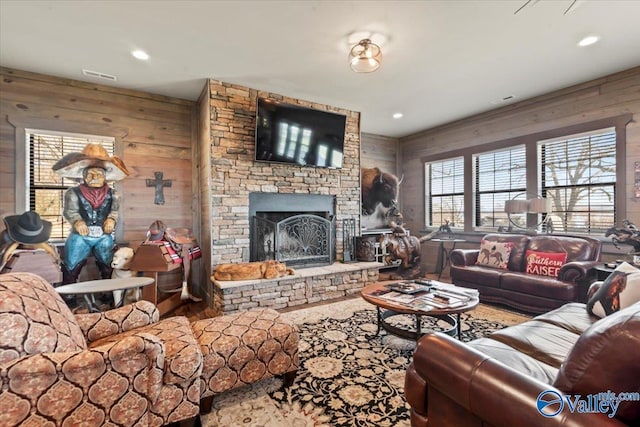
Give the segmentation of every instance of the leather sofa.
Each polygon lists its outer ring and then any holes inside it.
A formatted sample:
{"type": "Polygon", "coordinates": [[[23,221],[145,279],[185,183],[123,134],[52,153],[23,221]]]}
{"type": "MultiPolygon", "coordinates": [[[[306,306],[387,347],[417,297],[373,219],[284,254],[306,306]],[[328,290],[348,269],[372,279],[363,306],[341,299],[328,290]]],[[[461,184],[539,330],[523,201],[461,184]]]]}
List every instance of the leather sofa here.
{"type": "Polygon", "coordinates": [[[533,313],[543,313],[569,302],[586,302],[588,286],[596,280],[594,267],[599,264],[601,249],[601,241],[587,237],[551,235],[487,234],[482,239],[493,242],[511,242],[513,245],[506,269],[498,269],[476,264],[480,249],[454,249],[450,255],[451,266],[450,271],[452,283],[461,286],[479,289],[480,301],[505,304],[517,309],[533,313]],[[566,263],[561,267],[557,278],[526,273],[526,259],[525,254],[527,250],[543,252],[566,252],[567,256],[566,263]]]}
{"type": "Polygon", "coordinates": [[[598,412],[586,413],[572,412],[566,398],[575,405],[577,394],[584,403],[588,396],[610,391],[616,393],[640,393],[640,302],[601,319],[588,315],[585,304],[571,303],[525,322],[493,333],[487,337],[463,343],[442,333],[427,334],[419,341],[405,379],[405,394],[411,407],[411,425],[436,427],[501,426],[537,427],[542,426],[640,426],[640,400],[627,400],[620,403],[613,417],[598,412]],[[545,416],[540,413],[537,405],[539,396],[546,401],[557,400],[544,410],[545,416]],[[564,399],[562,409],[558,401],[559,397],[564,399]]]}
{"type": "Polygon", "coordinates": [[[159,426],[194,419],[201,413],[210,410],[212,397],[225,391],[275,376],[284,376],[285,386],[293,382],[298,365],[298,335],[296,327],[271,309],[258,309],[190,322],[184,315],[160,319],[157,307],[148,301],[141,301],[105,312],[74,315],[51,285],[41,277],[30,273],[0,274],[0,426],[34,425],[61,426],[159,426]]]}

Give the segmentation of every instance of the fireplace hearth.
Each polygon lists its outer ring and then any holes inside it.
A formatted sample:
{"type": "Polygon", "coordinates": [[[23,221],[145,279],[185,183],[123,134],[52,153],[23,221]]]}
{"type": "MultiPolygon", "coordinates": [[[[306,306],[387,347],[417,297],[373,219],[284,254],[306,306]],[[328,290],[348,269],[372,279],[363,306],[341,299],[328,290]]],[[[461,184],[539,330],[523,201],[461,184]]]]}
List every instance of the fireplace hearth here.
{"type": "Polygon", "coordinates": [[[275,260],[283,262],[292,267],[303,268],[331,264],[335,258],[335,219],[334,212],[335,198],[331,196],[304,194],[250,193],[250,207],[249,205],[251,230],[250,237],[251,261],[275,260]]]}

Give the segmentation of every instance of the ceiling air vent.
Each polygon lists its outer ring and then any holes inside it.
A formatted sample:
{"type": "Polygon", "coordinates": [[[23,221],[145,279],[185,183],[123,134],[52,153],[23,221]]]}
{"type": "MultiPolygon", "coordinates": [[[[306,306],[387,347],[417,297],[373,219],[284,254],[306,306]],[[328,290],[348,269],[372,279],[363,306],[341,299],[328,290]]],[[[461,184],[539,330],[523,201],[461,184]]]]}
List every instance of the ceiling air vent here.
{"type": "Polygon", "coordinates": [[[95,71],[88,70],[83,68],[82,72],[84,76],[92,77],[106,80],[115,81],[117,80],[117,77],[113,75],[108,74],[95,71]]]}
{"type": "Polygon", "coordinates": [[[516,96],[514,95],[508,95],[491,101],[491,104],[495,104],[494,105],[503,103],[507,103],[515,100],[516,96]]]}

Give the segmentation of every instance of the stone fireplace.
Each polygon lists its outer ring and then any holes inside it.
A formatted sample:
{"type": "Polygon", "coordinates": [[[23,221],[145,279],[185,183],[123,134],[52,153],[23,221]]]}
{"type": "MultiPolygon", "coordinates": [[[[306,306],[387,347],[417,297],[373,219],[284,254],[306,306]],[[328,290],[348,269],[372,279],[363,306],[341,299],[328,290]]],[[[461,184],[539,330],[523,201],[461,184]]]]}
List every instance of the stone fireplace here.
{"type": "Polygon", "coordinates": [[[210,210],[211,262],[212,268],[223,263],[247,262],[253,259],[252,249],[253,219],[257,212],[286,212],[319,213],[334,224],[331,260],[340,260],[342,256],[342,221],[347,218],[355,218],[359,227],[360,210],[360,113],[282,96],[241,86],[210,80],[209,84],[210,152],[210,179],[211,205],[210,210]],[[342,169],[335,169],[255,161],[255,123],[258,97],[267,98],[286,103],[343,114],[347,116],[342,169]],[[252,199],[262,192],[281,198],[274,208],[254,208],[252,199]],[[317,199],[330,206],[310,207],[317,199]],[[301,195],[303,202],[296,208],[292,208],[301,195]]]}
{"type": "MultiPolygon", "coordinates": [[[[210,204],[203,206],[203,212],[210,220],[203,228],[203,234],[210,238],[212,271],[219,264],[245,262],[258,259],[258,256],[282,256],[284,250],[275,248],[276,237],[269,238],[269,232],[257,230],[256,223],[279,223],[300,214],[312,216],[323,220],[308,219],[306,230],[319,228],[318,223],[329,223],[329,231],[321,232],[320,245],[326,249],[324,254],[310,263],[315,267],[305,268],[295,265],[296,275],[253,283],[226,282],[214,283],[208,300],[225,312],[265,306],[277,308],[327,299],[358,292],[365,284],[376,280],[378,264],[369,262],[367,266],[334,262],[342,259],[343,220],[354,218],[358,230],[360,222],[360,113],[292,98],[210,79],[208,87],[209,109],[200,113],[203,120],[209,119],[207,123],[211,138],[202,149],[210,161],[203,173],[208,174],[210,186],[202,189],[210,192],[210,204]],[[335,169],[255,161],[255,123],[258,97],[347,115],[344,146],[343,168],[335,169]],[[265,193],[272,201],[262,202],[265,193]],[[260,233],[259,243],[254,242],[260,233]]],[[[309,256],[311,250],[305,236],[300,239],[294,238],[292,246],[302,250],[302,257],[309,256]]],[[[270,231],[291,242],[291,237],[301,234],[294,231],[279,232],[270,231]]],[[[286,230],[287,225],[283,224],[281,229],[286,230]]]]}
{"type": "Polygon", "coordinates": [[[275,260],[283,262],[292,267],[300,268],[332,264],[335,259],[335,197],[315,194],[286,194],[257,192],[249,194],[249,204],[251,261],[275,260]]]}

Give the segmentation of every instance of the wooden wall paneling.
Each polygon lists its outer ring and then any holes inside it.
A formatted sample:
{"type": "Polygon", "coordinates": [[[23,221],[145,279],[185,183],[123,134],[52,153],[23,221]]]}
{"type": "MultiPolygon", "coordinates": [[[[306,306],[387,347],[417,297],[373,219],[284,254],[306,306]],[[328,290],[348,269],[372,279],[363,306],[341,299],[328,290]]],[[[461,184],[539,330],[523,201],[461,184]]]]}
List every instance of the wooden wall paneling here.
{"type": "Polygon", "coordinates": [[[610,92],[627,91],[636,91],[640,90],[640,75],[629,74],[627,78],[604,82],[599,87],[600,93],[604,95],[610,92]]]}
{"type": "Polygon", "coordinates": [[[202,276],[201,285],[201,293],[209,306],[213,306],[213,295],[212,284],[209,279],[212,273],[212,170],[210,145],[212,140],[211,120],[210,87],[208,81],[204,86],[196,105],[197,127],[195,150],[194,154],[196,159],[193,163],[198,165],[199,199],[201,238],[201,248],[203,253],[202,262],[200,266],[202,276]]]}
{"type": "Polygon", "coordinates": [[[637,98],[640,77],[626,72],[627,78],[623,81],[601,79],[589,84],[584,84],[574,91],[562,90],[563,95],[554,95],[544,96],[537,102],[523,101],[517,104],[467,118],[404,138],[402,143],[403,148],[418,147],[424,142],[423,137],[437,134],[439,139],[448,141],[448,145],[456,149],[463,148],[469,139],[473,137],[476,144],[503,139],[537,131],[530,127],[535,123],[539,123],[539,129],[544,130],[552,126],[555,119],[561,127],[566,125],[566,119],[584,113],[580,120],[585,121],[618,114],[628,106],[632,106],[637,98]],[[594,86],[599,81],[605,81],[604,87],[594,86]],[[508,129],[503,126],[505,122],[509,123],[508,129]],[[609,94],[603,98],[603,94],[609,94]]]}
{"type": "Polygon", "coordinates": [[[127,97],[127,106],[123,105],[122,95],[98,91],[93,91],[89,93],[84,89],[58,85],[51,83],[43,83],[38,86],[34,86],[33,81],[21,80],[14,80],[9,82],[3,79],[0,83],[0,92],[7,93],[6,99],[24,104],[47,104],[54,96],[59,107],[74,110],[91,112],[95,111],[96,103],[99,103],[101,113],[108,115],[117,115],[122,114],[123,108],[127,110],[130,118],[145,120],[151,118],[170,123],[181,124],[190,119],[190,113],[181,105],[169,104],[138,97],[127,97]]]}
{"type": "MultiPolygon", "coordinates": [[[[424,227],[424,206],[423,195],[424,188],[422,168],[424,159],[433,156],[455,156],[457,151],[470,147],[583,123],[593,122],[600,119],[630,113],[637,117],[640,113],[640,66],[626,71],[588,82],[515,104],[463,119],[406,137],[400,139],[400,151],[405,179],[404,189],[419,197],[404,200],[402,206],[404,217],[410,229],[419,229],[424,227]]],[[[627,125],[627,158],[640,155],[640,133],[637,118],[627,125]]],[[[633,200],[621,216],[635,216],[639,222],[637,207],[639,201],[633,200]]],[[[625,194],[629,200],[632,195],[629,180],[633,178],[627,161],[625,194]]]]}
{"type": "Polygon", "coordinates": [[[0,66],[0,72],[3,76],[3,80],[13,80],[16,78],[29,80],[41,83],[53,83],[57,85],[72,88],[78,88],[86,90],[90,92],[104,92],[110,94],[127,96],[133,99],[138,98],[147,101],[156,101],[162,104],[167,104],[168,109],[170,105],[185,106],[189,107],[193,105],[193,101],[170,97],[169,96],[153,94],[130,89],[121,88],[114,86],[109,86],[101,84],[91,83],[41,74],[28,71],[13,69],[0,66]]]}
{"type": "Polygon", "coordinates": [[[361,155],[361,166],[366,168],[379,167],[384,171],[396,174],[397,170],[398,144],[398,139],[394,138],[364,133],[362,134],[361,155]]]}
{"type": "MultiPolygon", "coordinates": [[[[38,129],[110,136],[116,137],[118,152],[133,175],[116,184],[123,199],[120,225],[124,238],[137,242],[143,239],[152,220],[159,218],[174,226],[192,226],[194,220],[193,141],[194,137],[192,124],[194,102],[108,86],[91,84],[0,67],[2,97],[0,101],[0,149],[2,170],[0,176],[16,176],[13,167],[7,171],[17,155],[15,151],[16,125],[38,129]],[[154,205],[154,189],[146,186],[146,178],[153,179],[155,170],[164,171],[164,179],[173,179],[172,188],[165,188],[165,206],[154,205]]],[[[15,179],[1,180],[0,209],[13,212],[15,208],[15,179]]]]}
{"type": "Polygon", "coordinates": [[[34,121],[40,118],[56,119],[60,123],[104,123],[107,129],[113,126],[126,129],[128,136],[135,140],[139,136],[153,136],[161,141],[161,136],[180,136],[182,141],[190,141],[190,125],[171,123],[148,119],[136,119],[128,116],[125,109],[120,115],[104,114],[100,111],[92,112],[70,109],[65,107],[27,103],[7,105],[7,113],[17,118],[22,122],[34,121]]]}
{"type": "Polygon", "coordinates": [[[151,187],[146,187],[146,179],[155,179],[155,172],[163,172],[163,180],[171,180],[171,187],[165,188],[165,193],[170,193],[175,192],[175,182],[188,182],[189,188],[193,184],[187,179],[191,171],[191,162],[184,160],[178,160],[172,161],[169,159],[158,159],[158,162],[151,162],[155,164],[130,162],[132,165],[130,169],[131,175],[126,179],[132,181],[140,181],[144,187],[149,188],[153,195],[154,189],[151,187]]]}

